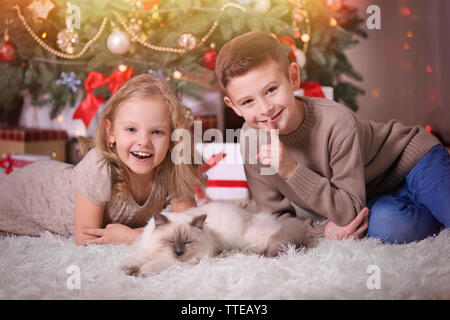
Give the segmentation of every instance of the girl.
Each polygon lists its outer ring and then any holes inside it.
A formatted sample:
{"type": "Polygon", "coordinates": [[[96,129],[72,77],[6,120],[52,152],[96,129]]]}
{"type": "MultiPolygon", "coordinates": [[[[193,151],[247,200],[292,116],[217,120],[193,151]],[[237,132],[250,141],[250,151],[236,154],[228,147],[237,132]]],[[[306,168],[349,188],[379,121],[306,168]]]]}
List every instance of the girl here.
{"type": "Polygon", "coordinates": [[[131,243],[139,236],[147,222],[155,214],[171,203],[173,211],[183,211],[195,205],[193,185],[204,185],[204,178],[198,175],[193,165],[183,164],[172,164],[170,152],[172,148],[171,133],[176,128],[189,129],[190,123],[185,117],[183,108],[167,83],[145,74],[131,79],[122,86],[105,105],[95,137],[91,144],[95,145],[76,166],[51,160],[36,162],[6,176],[0,176],[0,230],[10,233],[35,236],[47,231],[67,236],[74,236],[77,245],[84,244],[131,243]]]}

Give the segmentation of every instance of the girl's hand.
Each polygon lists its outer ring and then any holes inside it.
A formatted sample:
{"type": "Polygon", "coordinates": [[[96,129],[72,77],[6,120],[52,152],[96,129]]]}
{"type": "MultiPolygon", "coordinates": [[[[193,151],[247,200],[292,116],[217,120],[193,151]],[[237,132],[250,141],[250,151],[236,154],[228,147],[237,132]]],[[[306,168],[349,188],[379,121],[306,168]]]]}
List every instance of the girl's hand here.
{"type": "Polygon", "coordinates": [[[339,226],[334,223],[330,221],[326,224],[324,231],[325,238],[336,240],[341,240],[347,238],[363,238],[364,234],[368,227],[369,213],[369,208],[363,208],[359,214],[355,218],[352,222],[345,226],[339,226]]]}
{"type": "Polygon", "coordinates": [[[83,245],[94,244],[119,244],[123,243],[129,245],[131,245],[137,238],[140,234],[140,232],[122,224],[109,224],[104,228],[96,228],[82,229],[83,233],[89,235],[98,237],[97,238],[86,240],[82,242],[83,245]]]}

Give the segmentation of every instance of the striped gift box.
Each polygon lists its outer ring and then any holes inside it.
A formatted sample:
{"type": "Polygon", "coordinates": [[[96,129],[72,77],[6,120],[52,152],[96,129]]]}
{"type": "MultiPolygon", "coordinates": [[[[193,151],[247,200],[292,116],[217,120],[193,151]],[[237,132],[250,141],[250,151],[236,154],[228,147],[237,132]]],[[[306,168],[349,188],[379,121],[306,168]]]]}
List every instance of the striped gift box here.
{"type": "Polygon", "coordinates": [[[198,152],[202,154],[203,159],[206,165],[204,169],[208,178],[205,190],[196,190],[199,198],[205,198],[200,200],[219,200],[223,201],[234,200],[246,200],[250,199],[250,193],[245,174],[239,144],[237,143],[216,143],[196,143],[195,147],[198,152]]]}
{"type": "Polygon", "coordinates": [[[31,154],[49,156],[54,159],[61,161],[65,161],[66,154],[65,149],[66,142],[68,138],[67,132],[63,130],[41,129],[35,128],[13,127],[8,127],[6,128],[0,128],[0,154],[31,154]]]}

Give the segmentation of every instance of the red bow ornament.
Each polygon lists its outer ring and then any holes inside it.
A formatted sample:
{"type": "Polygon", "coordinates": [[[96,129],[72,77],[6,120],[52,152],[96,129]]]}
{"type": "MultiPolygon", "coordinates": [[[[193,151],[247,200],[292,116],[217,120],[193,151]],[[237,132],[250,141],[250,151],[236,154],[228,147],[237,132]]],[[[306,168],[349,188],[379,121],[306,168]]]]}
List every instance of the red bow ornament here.
{"type": "Polygon", "coordinates": [[[285,43],[289,45],[290,48],[289,57],[292,61],[297,62],[297,60],[295,54],[295,50],[296,46],[294,40],[291,38],[287,36],[277,36],[277,39],[280,41],[285,43]]]}
{"type": "Polygon", "coordinates": [[[309,97],[320,97],[325,98],[325,94],[323,92],[321,87],[319,83],[312,81],[304,81],[306,82],[301,82],[300,88],[304,90],[304,94],[302,95],[309,97]]]}
{"type": "Polygon", "coordinates": [[[127,81],[133,76],[134,69],[128,67],[126,71],[115,71],[108,77],[96,71],[91,71],[87,77],[84,86],[87,94],[85,98],[77,108],[73,115],[73,119],[82,119],[87,129],[91,121],[102,103],[105,99],[105,97],[98,97],[92,93],[93,90],[107,84],[109,89],[113,94],[127,81]]]}
{"type": "Polygon", "coordinates": [[[5,158],[3,158],[0,162],[0,167],[4,168],[7,175],[13,171],[13,165],[14,161],[11,156],[10,154],[6,154],[5,158]]]}

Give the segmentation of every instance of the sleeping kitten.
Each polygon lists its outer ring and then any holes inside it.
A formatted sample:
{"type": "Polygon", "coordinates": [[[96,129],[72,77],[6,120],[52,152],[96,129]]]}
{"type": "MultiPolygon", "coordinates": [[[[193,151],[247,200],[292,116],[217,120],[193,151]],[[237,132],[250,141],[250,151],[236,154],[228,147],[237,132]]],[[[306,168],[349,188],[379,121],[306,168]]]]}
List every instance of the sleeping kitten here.
{"type": "Polygon", "coordinates": [[[131,252],[122,265],[122,270],[130,275],[139,276],[144,276],[149,273],[163,270],[179,261],[196,265],[201,259],[217,255],[220,251],[232,249],[242,250],[247,249],[251,252],[268,256],[275,256],[289,243],[297,247],[304,246],[310,246],[313,242],[313,238],[306,237],[298,230],[304,230],[302,224],[312,222],[308,220],[301,220],[288,215],[278,216],[265,212],[253,214],[231,203],[212,202],[200,207],[195,207],[181,213],[171,212],[158,213],[150,220],[140,237],[132,246],[131,252]]]}

